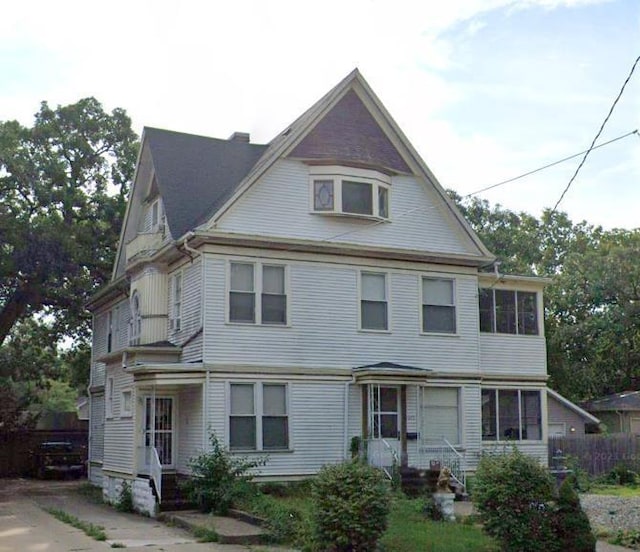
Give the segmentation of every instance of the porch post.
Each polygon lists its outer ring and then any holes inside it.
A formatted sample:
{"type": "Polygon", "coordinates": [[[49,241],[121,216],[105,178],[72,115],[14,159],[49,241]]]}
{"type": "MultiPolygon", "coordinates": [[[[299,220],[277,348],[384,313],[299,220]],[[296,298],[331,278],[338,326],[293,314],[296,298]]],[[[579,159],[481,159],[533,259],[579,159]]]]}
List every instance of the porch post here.
{"type": "Polygon", "coordinates": [[[407,434],[407,387],[404,383],[400,388],[401,417],[400,424],[401,433],[400,437],[401,447],[401,467],[408,467],[407,434]]]}
{"type": "Polygon", "coordinates": [[[365,440],[369,438],[368,431],[368,384],[360,386],[362,387],[362,439],[365,440]]]}

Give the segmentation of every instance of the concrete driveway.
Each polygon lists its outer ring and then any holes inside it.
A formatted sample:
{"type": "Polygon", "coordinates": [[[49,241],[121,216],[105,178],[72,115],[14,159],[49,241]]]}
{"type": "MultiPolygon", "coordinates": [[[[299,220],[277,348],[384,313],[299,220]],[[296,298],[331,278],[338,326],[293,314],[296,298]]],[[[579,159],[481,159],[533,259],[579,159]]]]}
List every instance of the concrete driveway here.
{"type": "MultiPolygon", "coordinates": [[[[183,530],[165,525],[157,521],[137,515],[120,513],[108,506],[94,503],[77,492],[77,488],[83,482],[42,481],[19,479],[0,479],[0,552],[59,552],[102,551],[111,550],[113,544],[123,545],[130,549],[144,548],[144,552],[162,551],[167,552],[247,552],[253,548],[243,546],[208,543],[197,543],[191,535],[183,530]],[[85,535],[82,531],[59,521],[47,512],[44,508],[58,508],[82,520],[104,527],[107,537],[107,542],[99,542],[85,535]]],[[[266,550],[268,547],[257,547],[253,550],[266,550]]]]}

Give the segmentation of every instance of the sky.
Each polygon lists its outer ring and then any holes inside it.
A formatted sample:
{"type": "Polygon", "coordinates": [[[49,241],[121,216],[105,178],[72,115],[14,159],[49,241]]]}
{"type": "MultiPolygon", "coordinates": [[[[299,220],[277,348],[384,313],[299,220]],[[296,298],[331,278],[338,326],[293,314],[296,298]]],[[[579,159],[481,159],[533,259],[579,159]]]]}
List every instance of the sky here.
{"type": "MultiPolygon", "coordinates": [[[[107,3],[69,0],[5,2],[0,19],[0,120],[16,119],[30,126],[42,100],[56,107],[93,95],[109,110],[119,106],[127,110],[139,135],[145,125],[227,139],[235,131],[250,132],[252,141],[265,144],[357,66],[442,185],[464,195],[588,149],[640,51],[640,2],[636,0],[468,0],[428,1],[326,0],[318,3],[278,0],[219,1],[113,0],[107,3]]],[[[592,152],[559,207],[573,219],[612,228],[640,228],[640,136],[633,135],[592,152]]],[[[553,208],[580,162],[579,158],[477,195],[482,199],[539,216],[544,208],[553,208]]],[[[638,66],[602,134],[599,144],[640,128],[640,70],[638,66]]]]}

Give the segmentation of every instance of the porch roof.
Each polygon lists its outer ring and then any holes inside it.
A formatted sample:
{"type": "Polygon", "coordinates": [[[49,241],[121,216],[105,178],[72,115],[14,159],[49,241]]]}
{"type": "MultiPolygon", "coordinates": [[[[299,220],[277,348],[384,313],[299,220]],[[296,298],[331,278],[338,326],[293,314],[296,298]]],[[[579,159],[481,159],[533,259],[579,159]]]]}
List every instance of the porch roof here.
{"type": "Polygon", "coordinates": [[[364,383],[362,379],[383,377],[390,378],[408,378],[410,379],[424,377],[428,374],[433,372],[431,369],[423,368],[386,361],[376,363],[353,368],[354,375],[357,381],[364,383]]]}

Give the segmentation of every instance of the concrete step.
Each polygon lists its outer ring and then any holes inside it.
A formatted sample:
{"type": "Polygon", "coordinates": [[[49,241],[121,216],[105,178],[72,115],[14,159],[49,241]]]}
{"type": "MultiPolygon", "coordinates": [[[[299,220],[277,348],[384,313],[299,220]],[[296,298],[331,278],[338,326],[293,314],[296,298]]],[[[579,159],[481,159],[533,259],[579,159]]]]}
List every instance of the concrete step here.
{"type": "Polygon", "coordinates": [[[240,520],[229,517],[216,516],[211,514],[206,514],[192,510],[179,512],[164,512],[159,515],[160,520],[171,523],[184,528],[190,531],[197,531],[198,528],[206,530],[214,530],[218,536],[218,541],[222,544],[227,544],[248,545],[265,543],[267,535],[265,531],[259,527],[240,520]]]}

